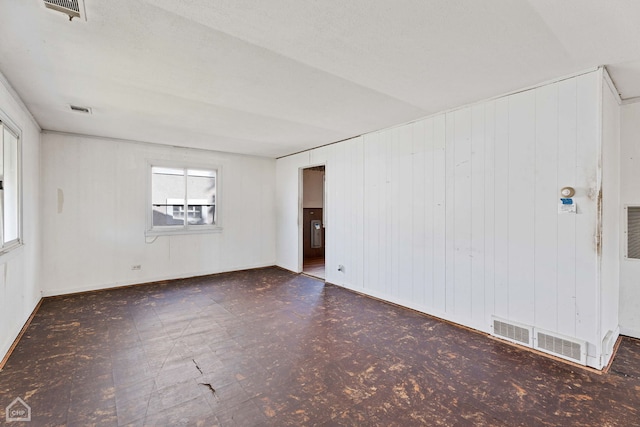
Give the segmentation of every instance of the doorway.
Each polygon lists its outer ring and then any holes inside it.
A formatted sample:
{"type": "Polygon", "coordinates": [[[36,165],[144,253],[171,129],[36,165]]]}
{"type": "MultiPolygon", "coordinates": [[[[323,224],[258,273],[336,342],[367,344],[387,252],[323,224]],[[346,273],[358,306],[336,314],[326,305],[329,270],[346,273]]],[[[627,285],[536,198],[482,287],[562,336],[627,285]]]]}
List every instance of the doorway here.
{"type": "Polygon", "coordinates": [[[305,274],[316,277],[321,279],[325,279],[325,247],[324,194],[325,166],[317,166],[313,167],[302,169],[302,220],[303,266],[302,270],[305,274]]]}

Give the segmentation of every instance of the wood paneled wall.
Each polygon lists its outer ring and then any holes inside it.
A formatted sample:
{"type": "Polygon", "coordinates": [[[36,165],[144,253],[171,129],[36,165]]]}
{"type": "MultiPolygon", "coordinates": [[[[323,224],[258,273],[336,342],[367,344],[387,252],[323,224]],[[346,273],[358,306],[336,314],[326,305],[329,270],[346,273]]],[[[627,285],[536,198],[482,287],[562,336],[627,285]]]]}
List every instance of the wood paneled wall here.
{"type": "MultiPolygon", "coordinates": [[[[597,365],[600,336],[598,225],[599,164],[601,149],[601,71],[597,71],[346,141],[278,161],[279,177],[307,164],[326,164],[327,188],[327,281],[448,319],[490,333],[492,315],[589,341],[589,364],[597,365]],[[575,186],[578,214],[558,214],[561,187],[575,186]],[[337,265],[345,265],[344,272],[338,271],[337,265]]],[[[295,237],[282,232],[279,223],[278,242],[292,241],[295,237]]],[[[295,263],[279,258],[280,266],[295,263]]]]}
{"type": "Polygon", "coordinates": [[[43,241],[42,292],[47,296],[141,283],[273,265],[275,258],[275,160],[265,158],[130,142],[121,140],[51,133],[44,133],[42,148],[43,195],[42,200],[43,224],[43,241]],[[170,164],[218,168],[218,223],[222,228],[221,232],[167,235],[145,239],[147,213],[150,208],[148,194],[149,162],[159,162],[170,164]],[[64,205],[58,202],[58,193],[64,195],[64,205]],[[140,269],[133,270],[132,265],[141,265],[140,269]]]}

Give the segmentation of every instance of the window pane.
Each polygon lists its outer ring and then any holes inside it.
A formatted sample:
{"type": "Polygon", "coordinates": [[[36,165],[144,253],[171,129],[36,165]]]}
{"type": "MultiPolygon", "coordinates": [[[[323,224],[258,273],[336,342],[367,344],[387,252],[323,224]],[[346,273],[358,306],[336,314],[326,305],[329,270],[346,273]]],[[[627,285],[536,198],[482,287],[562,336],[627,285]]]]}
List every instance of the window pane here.
{"type": "Polygon", "coordinates": [[[4,127],[3,132],[3,154],[4,174],[3,178],[4,226],[4,243],[13,241],[19,239],[19,194],[18,171],[18,141],[16,137],[4,127]]]}
{"type": "Polygon", "coordinates": [[[215,225],[216,182],[216,171],[196,170],[188,170],[187,186],[188,210],[188,225],[215,225]]]}
{"type": "Polygon", "coordinates": [[[176,175],[183,176],[184,174],[184,170],[182,169],[169,168],[159,167],[152,167],[152,172],[154,173],[166,175],[176,175]]]}
{"type": "Polygon", "coordinates": [[[215,171],[207,170],[197,170],[190,169],[188,172],[189,176],[200,177],[208,177],[215,178],[216,174],[216,172],[215,171]]]}
{"type": "Polygon", "coordinates": [[[172,169],[168,168],[152,167],[152,199],[153,219],[152,224],[154,227],[159,226],[177,226],[184,225],[184,208],[185,194],[184,171],[181,169],[172,169]]]}

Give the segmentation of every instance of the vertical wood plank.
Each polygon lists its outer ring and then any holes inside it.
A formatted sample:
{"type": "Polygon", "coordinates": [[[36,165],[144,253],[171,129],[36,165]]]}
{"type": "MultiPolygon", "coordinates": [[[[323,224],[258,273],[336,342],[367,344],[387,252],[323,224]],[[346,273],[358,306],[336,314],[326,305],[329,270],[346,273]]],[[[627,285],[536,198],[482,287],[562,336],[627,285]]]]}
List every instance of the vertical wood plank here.
{"type": "Polygon", "coordinates": [[[363,148],[364,158],[364,226],[363,230],[366,243],[364,247],[364,288],[373,291],[379,290],[380,270],[379,248],[381,243],[380,234],[381,207],[380,196],[385,188],[381,188],[381,176],[384,176],[385,172],[381,164],[381,142],[379,132],[363,136],[364,142],[363,148]]]}
{"type": "Polygon", "coordinates": [[[455,112],[451,112],[445,114],[446,136],[446,144],[445,163],[446,167],[445,186],[445,194],[446,200],[445,205],[446,237],[445,241],[446,245],[445,277],[446,281],[445,293],[446,299],[445,306],[445,310],[449,315],[453,315],[455,310],[455,276],[456,272],[455,267],[455,137],[455,112]]]}
{"type": "Polygon", "coordinates": [[[433,267],[433,306],[436,311],[442,313],[446,312],[446,276],[447,248],[446,239],[447,235],[446,206],[446,185],[447,173],[446,168],[447,164],[446,159],[446,115],[440,115],[433,118],[433,138],[434,148],[433,153],[434,159],[434,178],[432,182],[434,197],[434,212],[433,231],[434,245],[433,252],[434,256],[433,267]]]}
{"type": "Polygon", "coordinates": [[[496,99],[495,110],[495,229],[494,277],[495,281],[494,293],[495,315],[505,318],[509,318],[509,288],[508,284],[509,274],[509,218],[508,214],[509,202],[509,104],[509,98],[496,99]]]}
{"type": "MultiPolygon", "coordinates": [[[[576,253],[576,215],[570,214],[558,214],[558,251],[557,256],[558,268],[557,272],[558,294],[558,300],[557,331],[568,336],[575,336],[575,321],[576,253]]],[[[570,79],[558,83],[559,92],[558,107],[559,116],[558,129],[558,189],[567,186],[576,187],[577,136],[576,107],[577,96],[575,79],[570,79]]]]}
{"type": "Polygon", "coordinates": [[[401,160],[400,151],[399,128],[393,128],[386,131],[390,136],[389,147],[388,147],[390,154],[387,160],[390,166],[388,184],[390,191],[390,195],[389,214],[387,228],[391,250],[387,253],[391,262],[390,271],[387,272],[388,276],[386,283],[392,287],[390,291],[394,298],[398,298],[400,283],[400,255],[401,250],[400,237],[400,232],[402,227],[407,226],[399,221],[404,203],[401,196],[402,188],[400,177],[401,160]]]}
{"type": "MultiPolygon", "coordinates": [[[[309,152],[306,152],[283,158],[278,160],[278,166],[276,172],[276,201],[279,208],[278,217],[280,224],[277,235],[277,261],[279,266],[294,271],[299,272],[299,256],[302,250],[299,240],[299,167],[308,165],[309,152]]],[[[169,245],[168,241],[159,240],[162,245],[169,245]]]]}
{"type": "Polygon", "coordinates": [[[454,257],[453,261],[454,267],[454,312],[457,318],[468,324],[471,316],[471,300],[472,296],[471,281],[471,229],[472,215],[471,171],[471,108],[463,108],[455,112],[454,145],[454,196],[453,223],[454,257]]]}
{"type": "Polygon", "coordinates": [[[353,199],[355,200],[356,208],[353,212],[353,225],[356,230],[356,238],[354,242],[355,246],[356,260],[356,266],[358,273],[358,278],[355,284],[360,288],[364,288],[365,265],[364,248],[366,244],[364,228],[365,220],[365,199],[363,190],[365,183],[364,179],[365,171],[364,144],[364,137],[358,137],[355,146],[355,157],[357,161],[356,165],[352,165],[351,169],[354,174],[353,180],[354,184],[353,193],[353,199]]]}
{"type": "MultiPolygon", "coordinates": [[[[352,203],[349,198],[350,190],[352,184],[349,180],[349,171],[350,165],[353,160],[351,157],[351,149],[352,144],[351,141],[344,144],[333,144],[330,148],[330,162],[325,170],[325,182],[330,176],[333,164],[337,164],[340,172],[335,176],[335,180],[329,180],[336,188],[330,191],[338,200],[333,203],[335,206],[329,211],[334,213],[335,217],[332,218],[334,222],[339,221],[338,227],[335,227],[334,233],[330,234],[331,238],[327,237],[327,242],[337,256],[333,257],[330,262],[325,262],[325,272],[331,271],[335,276],[341,278],[339,283],[348,284],[352,282],[352,276],[353,272],[350,249],[350,244],[345,244],[344,239],[353,240],[353,235],[350,225],[350,217],[348,213],[352,203]],[[345,272],[339,272],[337,268],[338,264],[345,265],[345,272]]],[[[326,227],[325,232],[330,230],[332,227],[331,220],[326,227]]]]}
{"type": "Polygon", "coordinates": [[[382,226],[382,245],[380,249],[381,253],[380,258],[382,262],[381,265],[382,276],[381,290],[390,295],[397,295],[394,293],[393,270],[393,233],[394,225],[392,220],[393,216],[394,201],[397,193],[393,191],[392,182],[394,175],[390,160],[394,156],[393,135],[392,129],[381,132],[383,144],[384,156],[382,160],[384,173],[383,178],[383,184],[385,189],[380,198],[381,203],[383,203],[382,226]],[[384,195],[389,195],[389,197],[384,197],[384,195]]]}
{"type": "Polygon", "coordinates": [[[552,331],[556,330],[558,314],[557,283],[558,221],[559,186],[558,188],[558,84],[553,84],[536,89],[536,154],[535,225],[536,238],[535,255],[535,298],[534,302],[535,308],[534,324],[542,328],[552,331]]]}
{"type": "MultiPolygon", "coordinates": [[[[624,306],[635,300],[627,296],[625,286],[627,281],[623,278],[621,283],[621,271],[625,273],[631,264],[623,262],[621,266],[622,245],[627,245],[626,239],[622,240],[619,231],[622,217],[626,213],[621,202],[622,181],[625,186],[624,193],[629,191],[628,184],[638,180],[627,178],[627,162],[637,161],[638,157],[628,155],[621,151],[621,138],[620,131],[621,109],[617,102],[615,93],[603,79],[602,84],[602,139],[601,143],[602,153],[602,239],[600,281],[599,287],[601,298],[599,304],[601,308],[600,333],[604,335],[610,330],[615,331],[619,324],[632,325],[636,322],[625,321],[626,314],[621,311],[620,299],[624,299],[624,306]],[[624,286],[622,297],[620,291],[620,285],[624,286]]],[[[630,127],[625,125],[625,133],[630,132],[630,127]]],[[[637,169],[631,169],[632,173],[637,173],[637,169]]],[[[604,348],[605,354],[608,349],[604,348]]]]}
{"type": "Polygon", "coordinates": [[[340,163],[341,167],[341,172],[340,177],[343,179],[341,193],[341,204],[339,212],[336,214],[341,216],[341,227],[338,232],[343,233],[341,239],[340,235],[336,235],[332,245],[335,251],[340,253],[341,257],[335,260],[330,264],[325,264],[325,270],[333,271],[337,275],[342,276],[342,282],[351,287],[352,287],[355,280],[356,270],[354,267],[355,261],[354,242],[356,238],[354,224],[352,221],[352,214],[356,208],[352,196],[354,184],[352,177],[352,167],[355,166],[356,160],[353,155],[355,145],[351,140],[347,143],[343,144],[334,144],[335,147],[341,146],[342,150],[335,152],[335,156],[339,156],[343,159],[340,163]],[[340,264],[346,267],[344,272],[339,272],[337,266],[340,264]],[[345,237],[349,241],[344,241],[345,237]]]}
{"type": "Polygon", "coordinates": [[[411,234],[412,291],[410,297],[414,303],[424,306],[426,284],[425,277],[425,257],[427,242],[431,242],[432,236],[427,237],[425,233],[425,208],[426,204],[425,195],[425,174],[428,172],[425,167],[425,126],[424,119],[413,124],[412,129],[411,166],[412,170],[411,174],[412,190],[411,199],[412,203],[412,207],[411,211],[413,228],[411,234]]]}
{"type": "Polygon", "coordinates": [[[396,218],[398,246],[398,270],[397,274],[398,284],[398,296],[401,300],[412,302],[413,286],[413,270],[412,237],[414,233],[413,214],[413,189],[414,185],[412,168],[413,124],[407,124],[396,129],[398,141],[398,168],[397,172],[398,192],[397,214],[396,218]]]}
{"type": "Polygon", "coordinates": [[[342,202],[339,189],[334,185],[333,180],[340,183],[342,164],[345,158],[334,155],[335,151],[343,151],[341,148],[334,145],[325,147],[325,173],[330,170],[329,180],[326,184],[326,189],[323,202],[323,217],[331,219],[331,227],[328,227],[328,221],[324,222],[325,228],[325,239],[323,243],[325,247],[325,279],[332,283],[343,284],[343,277],[330,269],[327,269],[326,266],[332,264],[342,257],[342,254],[337,252],[333,246],[334,238],[340,236],[340,231],[343,221],[339,216],[340,207],[342,202]],[[330,198],[331,203],[327,203],[330,198]]]}
{"type": "Polygon", "coordinates": [[[424,194],[425,206],[424,211],[425,215],[424,222],[425,243],[424,264],[424,304],[426,308],[434,309],[435,271],[435,250],[436,244],[439,240],[436,233],[435,216],[437,206],[434,189],[436,176],[436,146],[434,138],[434,119],[430,118],[423,121],[424,153],[424,194]]]}
{"type": "Polygon", "coordinates": [[[485,153],[484,157],[485,163],[485,230],[484,253],[485,257],[484,261],[485,269],[485,316],[484,323],[486,329],[491,325],[491,317],[495,312],[495,230],[496,224],[495,215],[496,207],[495,154],[496,101],[490,101],[485,106],[485,153]]]}
{"type": "Polygon", "coordinates": [[[509,258],[509,312],[512,318],[526,324],[534,324],[534,311],[533,307],[534,297],[535,232],[534,228],[535,194],[535,91],[525,91],[509,97],[509,201],[508,209],[509,217],[509,253],[514,255],[509,258]]]}
{"type": "Polygon", "coordinates": [[[343,284],[348,281],[348,270],[344,273],[338,271],[333,266],[340,264],[344,264],[349,265],[348,255],[345,251],[344,245],[338,244],[338,240],[342,240],[345,237],[349,237],[346,233],[346,223],[347,219],[344,215],[346,199],[344,194],[346,189],[345,183],[346,163],[349,161],[346,146],[349,144],[334,144],[328,146],[327,161],[325,172],[325,179],[328,179],[327,188],[329,194],[327,198],[332,201],[323,208],[328,210],[328,218],[332,219],[326,224],[325,259],[325,273],[327,280],[332,283],[343,284]]]}
{"type": "Polygon", "coordinates": [[[486,176],[485,163],[485,104],[472,107],[471,116],[471,164],[470,168],[471,180],[471,228],[470,232],[471,240],[470,256],[471,260],[470,282],[471,290],[471,324],[475,327],[482,330],[486,326],[484,321],[485,317],[485,204],[486,197],[485,192],[485,180],[486,176]]]}
{"type": "MultiPolygon", "coordinates": [[[[579,146],[576,162],[576,178],[583,197],[576,197],[580,202],[579,213],[576,217],[576,228],[582,232],[576,233],[576,337],[600,344],[601,338],[598,333],[600,319],[599,300],[599,250],[596,240],[599,225],[598,210],[598,199],[601,195],[600,180],[601,157],[600,146],[601,134],[598,86],[600,82],[598,73],[590,73],[576,77],[577,100],[576,104],[577,138],[579,146]]],[[[590,346],[590,355],[594,355],[596,350],[594,346],[590,346]]]]}

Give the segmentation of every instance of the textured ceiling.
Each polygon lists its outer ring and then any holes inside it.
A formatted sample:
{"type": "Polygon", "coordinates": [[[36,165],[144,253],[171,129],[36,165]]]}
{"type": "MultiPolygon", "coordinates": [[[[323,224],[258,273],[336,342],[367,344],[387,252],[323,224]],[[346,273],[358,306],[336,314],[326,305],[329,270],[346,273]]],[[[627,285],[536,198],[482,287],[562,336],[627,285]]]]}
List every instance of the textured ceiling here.
{"type": "Polygon", "coordinates": [[[369,132],[600,65],[607,65],[623,98],[640,97],[640,2],[633,0],[406,0],[393,2],[386,0],[182,0],[85,0],[87,19],[69,21],[65,15],[46,9],[41,0],[0,0],[0,70],[9,80],[43,129],[276,157],[369,132]],[[93,108],[93,115],[83,115],[69,111],[69,103],[93,108]]]}

